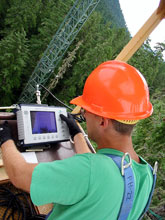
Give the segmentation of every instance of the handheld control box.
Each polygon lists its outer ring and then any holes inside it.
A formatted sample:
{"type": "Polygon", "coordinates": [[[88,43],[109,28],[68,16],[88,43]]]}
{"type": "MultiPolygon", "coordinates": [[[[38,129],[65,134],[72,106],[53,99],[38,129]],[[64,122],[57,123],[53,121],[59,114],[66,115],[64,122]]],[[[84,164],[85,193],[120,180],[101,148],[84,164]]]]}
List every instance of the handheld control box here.
{"type": "Polygon", "coordinates": [[[43,105],[31,105],[21,104],[19,109],[16,113],[17,120],[18,134],[18,139],[20,143],[20,145],[25,147],[28,146],[43,144],[47,144],[49,143],[65,141],[69,140],[69,131],[67,126],[66,123],[61,120],[60,115],[61,114],[67,116],[67,113],[66,108],[62,107],[58,107],[43,105]]]}

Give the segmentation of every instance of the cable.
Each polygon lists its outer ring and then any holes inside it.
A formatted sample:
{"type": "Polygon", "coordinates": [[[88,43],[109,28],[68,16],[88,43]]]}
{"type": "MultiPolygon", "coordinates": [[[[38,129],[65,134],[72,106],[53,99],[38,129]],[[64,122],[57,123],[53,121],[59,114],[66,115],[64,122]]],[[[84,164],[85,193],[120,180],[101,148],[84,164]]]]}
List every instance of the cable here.
{"type": "Polygon", "coordinates": [[[13,193],[12,191],[5,187],[1,186],[0,189],[0,206],[6,208],[2,217],[3,217],[2,220],[6,220],[11,219],[10,217],[12,217],[13,220],[14,218],[15,213],[17,213],[18,216],[18,220],[23,220],[27,219],[26,216],[26,212],[27,206],[26,208],[27,197],[25,197],[24,193],[13,193]],[[22,194],[26,202],[22,203],[24,202],[21,200],[22,194]]]}
{"type": "MultiPolygon", "coordinates": [[[[54,95],[45,87],[41,84],[38,85],[40,86],[46,90],[53,98],[61,104],[63,105],[70,110],[73,111],[73,109],[60,100],[54,95]]],[[[85,120],[81,114],[72,114],[72,115],[74,118],[75,119],[79,122],[84,122],[85,120]]]]}
{"type": "Polygon", "coordinates": [[[82,113],[74,114],[71,113],[71,114],[74,118],[76,120],[81,123],[82,122],[86,122],[86,119],[80,114],[82,113]]]}
{"type": "Polygon", "coordinates": [[[161,216],[157,214],[150,209],[147,211],[158,220],[163,220],[161,216]]]}
{"type": "Polygon", "coordinates": [[[55,96],[45,87],[41,84],[38,84],[43,88],[51,95],[52,95],[52,97],[58,101],[60,103],[70,110],[73,111],[73,109],[60,100],[55,96]]]}
{"type": "Polygon", "coordinates": [[[1,215],[3,214],[3,216],[1,216],[1,220],[15,220],[15,216],[17,216],[17,220],[45,220],[46,216],[47,215],[38,215],[32,204],[30,202],[27,196],[27,193],[21,191],[14,192],[8,188],[1,185],[0,188],[0,205],[1,209],[3,207],[4,212],[1,211],[1,215]]]}

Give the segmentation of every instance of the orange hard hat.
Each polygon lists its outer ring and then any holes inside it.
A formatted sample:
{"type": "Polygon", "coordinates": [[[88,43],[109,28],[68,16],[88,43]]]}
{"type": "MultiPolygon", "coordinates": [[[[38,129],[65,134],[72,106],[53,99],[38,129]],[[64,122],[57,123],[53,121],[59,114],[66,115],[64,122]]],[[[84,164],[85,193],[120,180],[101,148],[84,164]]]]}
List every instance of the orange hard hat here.
{"type": "Polygon", "coordinates": [[[84,86],[83,95],[71,100],[71,104],[77,105],[94,114],[108,118],[119,120],[132,120],[134,121],[148,117],[152,114],[153,110],[152,105],[149,100],[149,90],[146,81],[142,75],[137,69],[130,65],[124,62],[115,60],[113,61],[108,61],[101,64],[90,74],[86,81],[84,86]]]}

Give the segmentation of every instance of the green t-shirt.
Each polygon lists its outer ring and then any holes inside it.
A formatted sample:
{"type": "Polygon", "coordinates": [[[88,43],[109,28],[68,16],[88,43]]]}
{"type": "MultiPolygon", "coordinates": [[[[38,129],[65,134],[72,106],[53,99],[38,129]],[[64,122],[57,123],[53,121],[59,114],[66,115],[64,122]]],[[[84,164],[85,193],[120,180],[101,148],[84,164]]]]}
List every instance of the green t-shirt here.
{"type": "MultiPolygon", "coordinates": [[[[31,188],[30,193],[32,201],[35,205],[41,205],[50,203],[54,203],[54,207],[52,212],[48,219],[51,220],[116,220],[118,215],[123,196],[124,188],[124,182],[119,169],[110,157],[102,154],[107,153],[122,156],[124,153],[111,149],[101,149],[95,154],[90,153],[78,154],[70,158],[62,160],[45,163],[41,163],[35,167],[32,176],[31,188]]],[[[136,220],[142,212],[146,204],[152,187],[153,179],[150,169],[146,162],[141,157],[141,164],[137,163],[133,159],[132,166],[135,177],[135,194],[133,207],[129,215],[128,220],[136,220]]]]}

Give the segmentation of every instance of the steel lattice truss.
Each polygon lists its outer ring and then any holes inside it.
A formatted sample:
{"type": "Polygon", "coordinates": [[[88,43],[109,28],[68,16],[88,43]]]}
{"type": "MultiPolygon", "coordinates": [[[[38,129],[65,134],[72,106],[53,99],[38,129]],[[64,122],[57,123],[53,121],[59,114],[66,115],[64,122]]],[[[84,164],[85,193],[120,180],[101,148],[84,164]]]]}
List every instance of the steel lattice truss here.
{"type": "Polygon", "coordinates": [[[77,0],[67,15],[54,36],[44,53],[42,58],[41,59],[38,63],[31,76],[20,97],[19,102],[20,103],[31,103],[35,98],[36,85],[39,84],[45,85],[48,80],[59,62],[60,61],[70,45],[92,12],[96,7],[98,4],[100,0],[77,0]]]}

